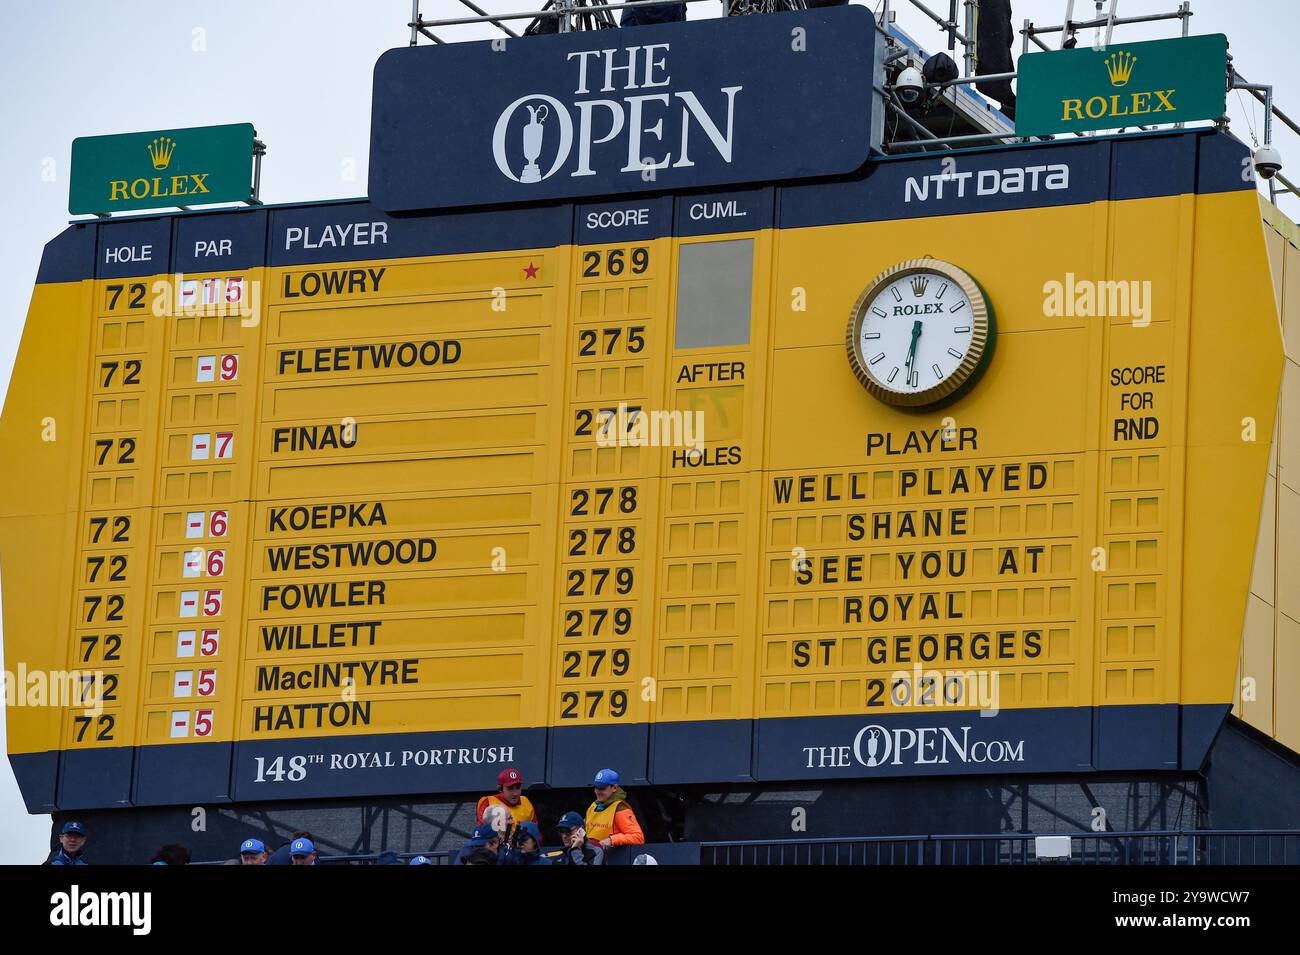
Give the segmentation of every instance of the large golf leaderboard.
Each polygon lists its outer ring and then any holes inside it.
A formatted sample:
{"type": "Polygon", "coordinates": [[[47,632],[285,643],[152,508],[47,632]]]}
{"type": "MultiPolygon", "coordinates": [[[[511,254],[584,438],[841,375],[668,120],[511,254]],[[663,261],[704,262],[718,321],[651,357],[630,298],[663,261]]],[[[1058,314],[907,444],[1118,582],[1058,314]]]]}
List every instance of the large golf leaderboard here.
{"type": "Polygon", "coordinates": [[[7,713],[10,758],[30,810],[478,790],[508,764],[551,786],[580,786],[607,764],[635,784],[1198,767],[1229,707],[1281,366],[1281,346],[1245,146],[1214,131],[988,150],[953,158],[872,159],[875,41],[868,13],[856,8],[626,30],[615,44],[591,33],[390,51],[377,65],[369,200],[81,221],[46,246],[0,430],[9,453],[0,518],[6,669],[27,675],[7,713]],[[464,87],[445,117],[411,112],[412,89],[464,87]],[[66,699],[29,706],[37,675],[66,699]]]}

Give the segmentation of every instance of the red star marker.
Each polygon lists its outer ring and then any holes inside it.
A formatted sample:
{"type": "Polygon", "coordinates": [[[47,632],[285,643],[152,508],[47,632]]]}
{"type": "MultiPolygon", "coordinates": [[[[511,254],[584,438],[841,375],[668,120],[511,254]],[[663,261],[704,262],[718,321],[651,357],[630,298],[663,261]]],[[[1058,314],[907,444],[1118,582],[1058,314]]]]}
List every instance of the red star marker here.
{"type": "Polygon", "coordinates": [[[529,265],[524,270],[526,278],[532,279],[538,277],[539,268],[530,261],[529,265]]]}

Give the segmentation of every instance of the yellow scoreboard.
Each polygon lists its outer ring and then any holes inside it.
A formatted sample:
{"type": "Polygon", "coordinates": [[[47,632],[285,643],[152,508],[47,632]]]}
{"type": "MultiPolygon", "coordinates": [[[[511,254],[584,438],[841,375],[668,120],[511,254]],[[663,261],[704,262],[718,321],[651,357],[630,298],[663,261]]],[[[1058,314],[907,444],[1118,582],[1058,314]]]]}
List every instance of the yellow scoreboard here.
{"type": "Polygon", "coordinates": [[[0,429],[7,451],[0,518],[10,760],[31,810],[477,790],[511,764],[529,780],[579,786],[608,764],[632,784],[1199,768],[1230,704],[1283,355],[1246,147],[1221,134],[1201,131],[881,161],[838,181],[392,217],[361,201],[77,223],[46,247],[0,429]]]}

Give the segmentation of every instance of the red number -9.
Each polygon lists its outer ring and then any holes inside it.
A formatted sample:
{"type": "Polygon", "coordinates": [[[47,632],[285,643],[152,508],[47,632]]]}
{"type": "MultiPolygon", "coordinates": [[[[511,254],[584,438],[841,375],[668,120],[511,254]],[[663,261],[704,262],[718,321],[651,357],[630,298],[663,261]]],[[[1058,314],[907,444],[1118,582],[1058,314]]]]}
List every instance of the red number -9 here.
{"type": "Polygon", "coordinates": [[[221,380],[226,381],[232,381],[237,380],[239,360],[238,356],[234,354],[221,355],[221,380]]]}

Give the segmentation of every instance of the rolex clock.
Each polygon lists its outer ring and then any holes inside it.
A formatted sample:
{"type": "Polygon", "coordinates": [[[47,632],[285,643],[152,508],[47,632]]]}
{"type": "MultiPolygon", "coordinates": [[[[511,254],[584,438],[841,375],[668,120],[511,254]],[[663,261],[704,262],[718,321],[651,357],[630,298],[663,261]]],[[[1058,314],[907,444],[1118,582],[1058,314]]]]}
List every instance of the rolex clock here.
{"type": "Polygon", "coordinates": [[[993,310],[978,283],[961,268],[933,258],[920,258],[901,262],[878,275],[861,294],[852,308],[846,336],[846,345],[851,366],[864,387],[879,400],[902,408],[924,409],[949,401],[976,381],[992,354],[995,326],[993,310]]]}

